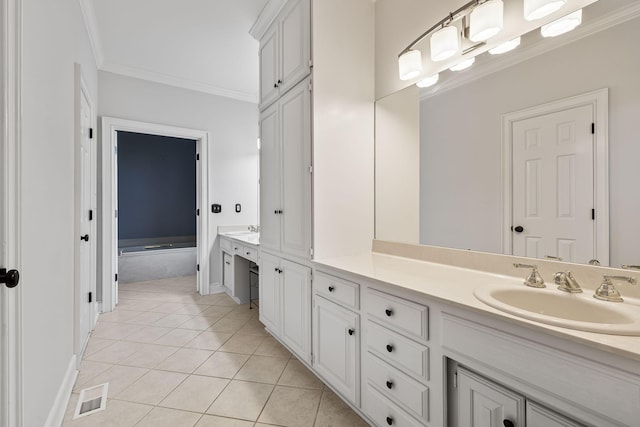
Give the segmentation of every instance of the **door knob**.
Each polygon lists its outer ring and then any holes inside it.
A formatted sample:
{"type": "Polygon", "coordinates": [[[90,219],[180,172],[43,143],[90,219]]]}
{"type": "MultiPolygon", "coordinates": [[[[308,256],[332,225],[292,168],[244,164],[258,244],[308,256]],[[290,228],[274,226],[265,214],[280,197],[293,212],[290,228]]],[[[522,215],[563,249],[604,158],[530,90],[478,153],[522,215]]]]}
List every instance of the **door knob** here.
{"type": "Polygon", "coordinates": [[[517,227],[512,227],[512,231],[516,231],[514,232],[520,233],[524,231],[524,228],[521,226],[515,226],[517,227]]]}
{"type": "Polygon", "coordinates": [[[389,380],[387,381],[386,382],[386,386],[388,389],[392,389],[393,387],[393,382],[389,380]]]}
{"type": "Polygon", "coordinates": [[[504,427],[513,427],[516,425],[513,422],[507,419],[506,418],[503,422],[504,427]]]}
{"type": "Polygon", "coordinates": [[[0,268],[0,283],[4,283],[7,288],[13,288],[17,286],[19,282],[19,272],[13,269],[8,271],[4,268],[0,268]]]}
{"type": "Polygon", "coordinates": [[[86,234],[85,235],[80,237],[80,240],[83,240],[87,242],[89,241],[89,236],[90,235],[86,234]]]}
{"type": "Polygon", "coordinates": [[[386,349],[389,353],[393,352],[394,347],[391,345],[386,345],[386,349]]]}
{"type": "Polygon", "coordinates": [[[348,333],[349,335],[353,335],[355,332],[355,330],[350,328],[349,330],[348,328],[348,333]]]}

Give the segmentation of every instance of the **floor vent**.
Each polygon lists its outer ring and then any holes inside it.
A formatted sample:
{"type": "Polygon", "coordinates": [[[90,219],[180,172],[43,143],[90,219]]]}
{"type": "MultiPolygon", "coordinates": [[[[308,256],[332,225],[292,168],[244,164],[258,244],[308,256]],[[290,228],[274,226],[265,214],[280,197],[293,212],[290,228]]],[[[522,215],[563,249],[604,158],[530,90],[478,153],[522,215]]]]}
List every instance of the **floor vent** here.
{"type": "Polygon", "coordinates": [[[73,419],[75,419],[96,413],[106,409],[106,405],[108,389],[108,382],[100,385],[85,389],[81,391],[75,411],[73,419]]]}

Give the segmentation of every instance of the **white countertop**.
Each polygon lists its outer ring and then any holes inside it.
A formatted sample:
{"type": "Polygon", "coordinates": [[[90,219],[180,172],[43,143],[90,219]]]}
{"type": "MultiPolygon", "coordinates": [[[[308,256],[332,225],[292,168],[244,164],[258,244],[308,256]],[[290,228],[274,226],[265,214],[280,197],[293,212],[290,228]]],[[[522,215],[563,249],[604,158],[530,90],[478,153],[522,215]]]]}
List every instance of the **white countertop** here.
{"type": "Polygon", "coordinates": [[[473,294],[475,288],[485,285],[504,285],[523,286],[524,275],[520,278],[495,274],[474,270],[373,252],[360,255],[331,258],[313,261],[318,268],[325,266],[408,290],[414,291],[447,304],[453,304],[473,311],[491,315],[511,323],[580,343],[625,357],[640,361],[640,337],[602,334],[558,327],[524,319],[495,309],[479,301],[473,294]]]}
{"type": "Polygon", "coordinates": [[[227,232],[220,232],[219,235],[230,238],[239,242],[243,244],[252,246],[256,248],[259,247],[259,239],[260,235],[258,232],[240,231],[229,231],[227,232]]]}

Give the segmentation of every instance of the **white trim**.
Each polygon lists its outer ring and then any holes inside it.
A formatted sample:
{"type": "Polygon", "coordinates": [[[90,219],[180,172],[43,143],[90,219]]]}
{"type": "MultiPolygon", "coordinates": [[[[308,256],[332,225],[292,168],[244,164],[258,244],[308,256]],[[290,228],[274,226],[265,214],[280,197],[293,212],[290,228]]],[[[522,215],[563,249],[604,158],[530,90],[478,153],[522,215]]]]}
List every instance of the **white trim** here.
{"type": "Polygon", "coordinates": [[[511,130],[514,122],[542,115],[561,111],[581,106],[591,105],[593,109],[595,127],[594,144],[594,201],[596,212],[596,220],[595,241],[596,257],[604,267],[609,265],[609,220],[608,165],[608,87],[598,90],[555,101],[502,115],[502,177],[503,189],[502,200],[503,210],[502,233],[502,253],[512,255],[512,234],[510,230],[512,223],[512,134],[511,130]]]}
{"type": "Polygon", "coordinates": [[[229,98],[256,104],[258,103],[258,94],[232,90],[213,85],[203,82],[184,78],[155,71],[109,62],[104,62],[100,68],[100,70],[139,79],[181,88],[210,94],[229,98]]]}
{"type": "Polygon", "coordinates": [[[75,382],[79,371],[76,369],[77,361],[75,353],[71,358],[64,376],[55,399],[54,403],[44,424],[45,427],[56,427],[62,424],[75,382]]]}
{"type": "Polygon", "coordinates": [[[99,31],[94,8],[92,0],[79,0],[79,4],[82,12],[83,18],[87,32],[97,69],[103,65],[104,59],[104,55],[99,31]]]}
{"type": "Polygon", "coordinates": [[[227,292],[227,288],[223,285],[218,283],[214,283],[209,285],[209,294],[214,294],[223,293],[227,292]]]}
{"type": "Polygon", "coordinates": [[[287,0],[269,0],[265,5],[249,31],[249,34],[256,40],[260,41],[268,29],[287,2],[287,0]]]}
{"type": "Polygon", "coordinates": [[[491,56],[489,61],[475,65],[473,69],[465,73],[448,74],[446,79],[442,79],[438,84],[428,88],[420,89],[420,99],[424,100],[480,79],[497,72],[556,49],[633,19],[640,17],[640,2],[635,2],[585,23],[561,37],[541,39],[534,43],[527,46],[522,46],[512,52],[497,56],[491,56]]]}
{"type": "Polygon", "coordinates": [[[209,293],[209,243],[208,228],[209,218],[208,199],[209,178],[208,174],[210,134],[204,131],[102,116],[102,178],[100,215],[102,251],[100,261],[102,268],[101,282],[102,288],[102,306],[103,312],[113,311],[117,303],[117,284],[114,277],[117,272],[117,234],[114,225],[115,208],[117,204],[115,183],[116,167],[114,156],[117,144],[117,131],[125,131],[192,139],[196,140],[197,149],[200,155],[200,166],[202,171],[199,182],[199,208],[201,213],[197,240],[199,256],[200,271],[198,275],[198,291],[203,295],[209,293]]]}
{"type": "MultiPolygon", "coordinates": [[[[0,217],[0,249],[4,268],[22,270],[21,241],[21,100],[22,52],[22,0],[2,0],[0,12],[2,23],[0,32],[0,94],[1,98],[0,113],[0,206],[2,210],[0,217]]],[[[15,288],[9,289],[0,284],[0,426],[21,426],[23,421],[23,412],[22,320],[22,284],[15,288]]]]}

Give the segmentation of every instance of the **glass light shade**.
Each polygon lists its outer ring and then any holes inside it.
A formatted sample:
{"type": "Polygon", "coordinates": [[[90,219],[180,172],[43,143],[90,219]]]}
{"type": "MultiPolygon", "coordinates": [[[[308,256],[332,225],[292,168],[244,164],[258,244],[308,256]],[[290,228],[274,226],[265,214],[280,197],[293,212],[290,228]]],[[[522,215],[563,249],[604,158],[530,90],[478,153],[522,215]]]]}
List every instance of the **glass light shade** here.
{"type": "Polygon", "coordinates": [[[489,54],[496,55],[508,52],[512,50],[513,50],[520,45],[521,41],[521,37],[518,37],[514,39],[501,44],[494,48],[489,50],[489,54]]]}
{"type": "Polygon", "coordinates": [[[541,33],[543,37],[554,37],[568,32],[576,28],[581,23],[582,19],[582,9],[581,9],[574,12],[548,24],[541,26],[541,33]]]}
{"type": "Polygon", "coordinates": [[[539,19],[544,17],[556,11],[566,4],[566,0],[524,0],[524,17],[527,21],[531,21],[539,19]]]}
{"type": "Polygon", "coordinates": [[[474,42],[482,42],[492,37],[500,32],[503,27],[503,12],[504,6],[502,0],[490,0],[475,7],[470,15],[470,20],[469,39],[474,42]]]}
{"type": "Polygon", "coordinates": [[[436,62],[445,60],[457,53],[460,47],[460,43],[457,26],[446,26],[434,33],[432,35],[430,39],[431,57],[432,61],[436,62]]]}
{"type": "Polygon", "coordinates": [[[475,60],[475,57],[471,57],[462,61],[451,67],[450,68],[451,71],[460,71],[466,69],[470,67],[474,64],[475,60]]]}
{"type": "Polygon", "coordinates": [[[400,56],[398,60],[399,64],[399,76],[401,80],[409,80],[413,78],[418,76],[422,71],[422,63],[421,52],[418,50],[409,50],[400,56]]]}
{"type": "Polygon", "coordinates": [[[416,87],[417,86],[421,88],[424,88],[432,86],[438,82],[439,78],[439,73],[438,75],[437,73],[433,75],[425,78],[416,83],[416,87]]]}

